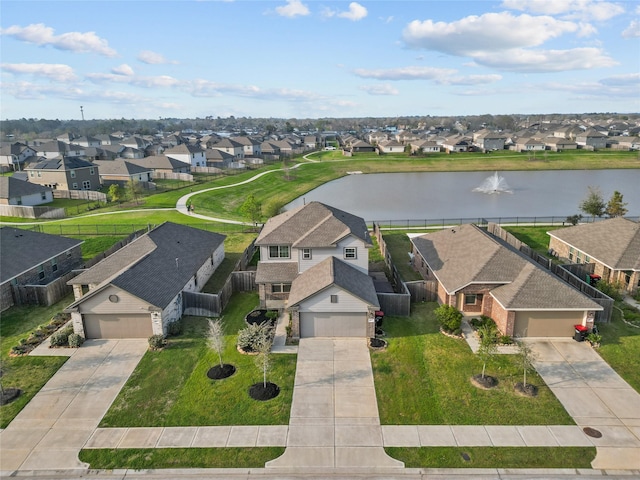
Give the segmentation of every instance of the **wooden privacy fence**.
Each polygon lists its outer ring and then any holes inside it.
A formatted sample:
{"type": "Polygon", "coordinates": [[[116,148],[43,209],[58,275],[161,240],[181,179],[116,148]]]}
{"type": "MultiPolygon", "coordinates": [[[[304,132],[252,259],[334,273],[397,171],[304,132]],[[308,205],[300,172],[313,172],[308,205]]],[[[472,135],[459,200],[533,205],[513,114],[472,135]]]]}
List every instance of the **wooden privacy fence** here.
{"type": "Polygon", "coordinates": [[[188,182],[194,182],[193,174],[184,173],[168,172],[155,171],[152,178],[157,179],[178,180],[188,182]]]}
{"type": "Polygon", "coordinates": [[[56,198],[78,199],[107,202],[107,197],[105,193],[89,190],[53,190],[53,197],[56,198]]]}
{"type": "Polygon", "coordinates": [[[42,206],[7,205],[0,205],[0,215],[24,218],[45,218],[54,219],[65,218],[65,209],[52,207],[42,206]]]}
{"type": "Polygon", "coordinates": [[[72,292],[72,287],[66,284],[69,280],[76,276],[76,272],[71,272],[45,285],[12,285],[12,291],[15,305],[22,305],[28,304],[32,305],[50,306],[61,300],[72,292]]]}

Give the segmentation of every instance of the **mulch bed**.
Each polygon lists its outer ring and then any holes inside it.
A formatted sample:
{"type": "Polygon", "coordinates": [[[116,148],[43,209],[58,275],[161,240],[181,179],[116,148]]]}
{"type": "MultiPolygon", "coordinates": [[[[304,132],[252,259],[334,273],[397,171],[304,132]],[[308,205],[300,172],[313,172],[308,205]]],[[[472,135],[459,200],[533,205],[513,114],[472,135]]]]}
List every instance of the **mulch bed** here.
{"type": "Polygon", "coordinates": [[[6,405],[20,396],[22,392],[20,389],[14,388],[4,388],[0,393],[0,405],[6,405]]]}
{"type": "Polygon", "coordinates": [[[269,400],[278,396],[280,392],[279,386],[273,383],[269,382],[266,383],[266,387],[262,381],[253,385],[249,389],[249,394],[253,399],[261,401],[265,401],[269,400]]]}
{"type": "Polygon", "coordinates": [[[236,366],[229,364],[225,364],[221,365],[217,365],[209,369],[207,373],[207,378],[214,380],[218,380],[230,377],[232,375],[236,372],[236,366]]]}
{"type": "Polygon", "coordinates": [[[514,389],[519,395],[530,397],[535,397],[538,393],[538,387],[529,383],[528,382],[526,386],[521,382],[515,384],[514,389]]]}
{"type": "Polygon", "coordinates": [[[481,374],[473,375],[470,380],[472,384],[478,388],[487,390],[496,387],[498,384],[498,380],[494,377],[487,375],[486,374],[483,378],[481,374]]]}
{"type": "Polygon", "coordinates": [[[388,343],[384,340],[379,338],[370,338],[369,341],[369,347],[375,350],[383,349],[386,348],[387,344],[388,343]]]}
{"type": "Polygon", "coordinates": [[[272,319],[267,317],[267,313],[270,310],[262,309],[258,309],[260,310],[255,310],[249,313],[245,318],[246,324],[256,324],[271,323],[273,326],[276,322],[276,319],[272,319]]]}
{"type": "Polygon", "coordinates": [[[447,331],[442,328],[441,327],[439,332],[448,337],[458,339],[463,339],[464,337],[462,333],[452,332],[447,331]]]}

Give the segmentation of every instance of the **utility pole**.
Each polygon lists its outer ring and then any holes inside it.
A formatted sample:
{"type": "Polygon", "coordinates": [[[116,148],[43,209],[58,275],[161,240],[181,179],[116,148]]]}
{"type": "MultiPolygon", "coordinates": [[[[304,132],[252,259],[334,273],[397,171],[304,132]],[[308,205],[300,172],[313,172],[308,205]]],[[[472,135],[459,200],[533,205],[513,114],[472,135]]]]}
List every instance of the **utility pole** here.
{"type": "Polygon", "coordinates": [[[84,123],[84,119],[83,106],[80,106],[80,108],[82,120],[84,123]]]}

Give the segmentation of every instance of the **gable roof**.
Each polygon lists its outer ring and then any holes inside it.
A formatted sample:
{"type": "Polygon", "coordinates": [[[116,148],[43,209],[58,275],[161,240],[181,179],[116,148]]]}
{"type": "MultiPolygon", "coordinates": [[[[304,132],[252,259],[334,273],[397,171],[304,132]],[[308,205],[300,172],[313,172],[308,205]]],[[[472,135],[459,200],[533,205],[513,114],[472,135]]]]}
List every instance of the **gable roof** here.
{"type": "Polygon", "coordinates": [[[0,256],[0,282],[3,283],[79,245],[84,241],[59,236],[10,227],[0,227],[0,245],[2,254],[0,256]]]}
{"type": "Polygon", "coordinates": [[[48,159],[44,158],[40,161],[25,168],[25,170],[56,170],[61,171],[84,168],[92,168],[96,166],[90,162],[77,157],[57,157],[53,159],[48,159]]]}
{"type": "Polygon", "coordinates": [[[52,191],[52,189],[38,184],[30,183],[27,181],[12,177],[2,176],[0,179],[0,198],[7,199],[21,197],[27,195],[37,194],[43,192],[52,191]]]}
{"type": "Polygon", "coordinates": [[[368,245],[372,244],[366,224],[362,218],[333,207],[315,201],[268,219],[255,242],[256,245],[291,245],[296,248],[306,248],[334,246],[343,238],[349,235],[353,235],[360,239],[368,245]]]}
{"type": "Polygon", "coordinates": [[[603,310],[599,305],[549,272],[539,267],[527,258],[473,224],[468,224],[413,238],[412,242],[438,280],[449,294],[453,294],[470,284],[496,284],[496,288],[491,290],[491,295],[508,310],[568,310],[572,309],[587,310],[603,310]]]}
{"type": "Polygon", "coordinates": [[[352,294],[377,309],[379,305],[373,279],[363,272],[335,257],[331,256],[300,274],[292,283],[287,306],[293,306],[329,287],[334,285],[352,294]]]}
{"type": "Polygon", "coordinates": [[[99,166],[99,172],[100,176],[107,175],[105,176],[114,175],[120,176],[124,175],[129,176],[142,173],[147,173],[151,171],[151,169],[125,160],[114,160],[112,161],[95,161],[94,163],[99,166]]]}
{"type": "Polygon", "coordinates": [[[113,285],[159,308],[165,308],[225,240],[223,235],[169,222],[165,222],[148,233],[132,242],[70,281],[74,283],[82,282],[83,284],[99,282],[100,286],[74,303],[69,308],[78,304],[107,285],[113,285]]]}
{"type": "Polygon", "coordinates": [[[162,155],[156,155],[137,159],[128,159],[129,162],[143,167],[150,170],[159,169],[168,169],[185,168],[185,162],[162,155]]]}
{"type": "Polygon", "coordinates": [[[640,270],[640,224],[622,217],[616,217],[609,219],[588,224],[583,224],[555,230],[547,232],[550,236],[554,237],[571,246],[615,270],[640,270]]]}

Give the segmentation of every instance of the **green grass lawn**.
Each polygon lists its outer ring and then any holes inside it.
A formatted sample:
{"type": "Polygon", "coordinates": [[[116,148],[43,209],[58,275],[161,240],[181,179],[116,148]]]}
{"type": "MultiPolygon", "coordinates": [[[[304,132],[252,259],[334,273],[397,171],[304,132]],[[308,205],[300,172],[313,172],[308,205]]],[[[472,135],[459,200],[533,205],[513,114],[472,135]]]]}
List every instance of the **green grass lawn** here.
{"type": "Polygon", "coordinates": [[[514,384],[523,380],[522,372],[515,364],[514,355],[496,355],[487,367],[487,374],[497,377],[500,385],[490,390],[480,390],[470,383],[470,377],[482,372],[482,362],[471,350],[464,339],[450,338],[441,334],[433,313],[436,303],[412,304],[412,314],[410,318],[395,317],[385,318],[383,328],[387,334],[389,345],[386,351],[375,352],[371,354],[381,424],[472,425],[566,425],[574,423],[562,406],[537,374],[529,374],[527,381],[539,387],[539,395],[533,398],[521,397],[514,392],[514,384]]]}
{"type": "Polygon", "coordinates": [[[383,238],[392,257],[395,265],[402,278],[406,282],[419,280],[423,280],[421,276],[409,263],[409,258],[408,253],[411,252],[411,243],[406,233],[400,232],[401,233],[396,232],[392,233],[384,233],[383,238]]]}
{"type": "Polygon", "coordinates": [[[591,469],[591,463],[596,455],[596,447],[462,447],[392,448],[388,447],[384,450],[392,457],[404,462],[406,468],[511,468],[515,469],[526,468],[554,468],[591,469]],[[467,455],[469,460],[463,459],[463,452],[467,455]]]}
{"type": "Polygon", "coordinates": [[[255,357],[240,354],[236,348],[236,333],[244,324],[244,317],[258,305],[257,294],[235,294],[224,312],[225,346],[223,361],[235,365],[237,370],[234,376],[218,381],[209,380],[206,375],[207,370],[218,363],[217,355],[208,347],[205,339],[206,319],[202,317],[184,317],[184,334],[169,339],[169,346],[161,351],[148,351],[101,422],[101,427],[239,425],[288,425],[295,373],[296,355],[273,355],[273,368],[266,379],[279,385],[281,389],[279,396],[266,402],[255,401],[249,397],[248,390],[251,385],[262,380],[262,372],[255,365],[255,357]]]}
{"type": "Polygon", "coordinates": [[[81,461],[89,463],[92,469],[116,469],[125,468],[138,470],[151,469],[184,468],[263,468],[266,462],[278,457],[284,453],[284,447],[257,447],[255,448],[191,448],[143,449],[91,449],[81,450],[79,457],[81,461]]]}
{"type": "Polygon", "coordinates": [[[61,366],[66,362],[67,357],[37,357],[33,356],[9,357],[9,350],[23,338],[27,338],[31,332],[41,325],[47,324],[54,315],[59,312],[73,300],[71,295],[50,307],[28,306],[15,306],[3,312],[0,324],[0,351],[1,367],[3,374],[1,380],[3,388],[18,388],[22,390],[22,395],[12,402],[0,407],[0,428],[5,428],[61,366]]]}

